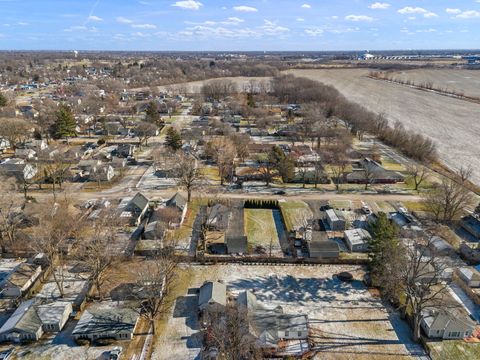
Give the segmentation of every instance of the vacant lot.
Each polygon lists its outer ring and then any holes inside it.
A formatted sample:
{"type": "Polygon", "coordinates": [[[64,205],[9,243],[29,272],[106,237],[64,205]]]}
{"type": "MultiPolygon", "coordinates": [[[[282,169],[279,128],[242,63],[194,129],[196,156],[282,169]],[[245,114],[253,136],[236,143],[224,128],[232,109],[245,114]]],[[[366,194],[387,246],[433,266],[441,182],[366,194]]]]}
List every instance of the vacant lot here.
{"type": "Polygon", "coordinates": [[[157,342],[153,358],[158,359],[197,359],[201,348],[201,339],[197,322],[197,310],[198,298],[195,290],[206,280],[224,280],[233,296],[244,290],[254,291],[259,301],[269,307],[282,306],[285,313],[303,313],[308,315],[313,339],[316,344],[316,359],[408,359],[423,355],[421,347],[412,343],[409,336],[410,332],[406,324],[393,312],[367,290],[360,281],[356,280],[351,283],[342,283],[334,275],[344,270],[352,272],[357,280],[364,274],[363,268],[358,266],[318,266],[314,267],[296,266],[255,266],[217,265],[208,267],[200,266],[193,266],[190,271],[190,289],[177,299],[173,312],[164,331],[157,342]]]}
{"type": "Polygon", "coordinates": [[[244,213],[245,221],[245,231],[248,237],[249,247],[253,249],[259,245],[268,251],[272,248],[272,254],[282,254],[281,247],[280,248],[279,238],[272,210],[268,209],[245,209],[244,213]]]}
{"type": "MultiPolygon", "coordinates": [[[[480,112],[480,105],[440,95],[417,90],[401,85],[370,79],[366,76],[371,71],[367,69],[332,69],[330,70],[292,70],[291,73],[297,76],[306,77],[334,86],[348,98],[377,113],[384,113],[392,123],[398,121],[406,126],[433,139],[438,147],[440,157],[450,168],[457,169],[462,166],[471,165],[474,169],[474,181],[480,184],[480,169],[476,164],[480,155],[480,143],[478,139],[480,135],[480,122],[476,121],[480,112]]],[[[445,80],[450,76],[458,81],[457,86],[461,87],[461,72],[457,71],[450,75],[450,70],[434,70],[441,74],[445,71],[445,80]]],[[[474,79],[465,79],[465,90],[474,88],[474,79]]],[[[470,76],[471,72],[465,72],[465,78],[470,76]]],[[[475,78],[480,79],[480,72],[475,78]]],[[[429,72],[426,76],[431,76],[429,72]]],[[[416,70],[420,72],[424,70],[416,70]]]]}

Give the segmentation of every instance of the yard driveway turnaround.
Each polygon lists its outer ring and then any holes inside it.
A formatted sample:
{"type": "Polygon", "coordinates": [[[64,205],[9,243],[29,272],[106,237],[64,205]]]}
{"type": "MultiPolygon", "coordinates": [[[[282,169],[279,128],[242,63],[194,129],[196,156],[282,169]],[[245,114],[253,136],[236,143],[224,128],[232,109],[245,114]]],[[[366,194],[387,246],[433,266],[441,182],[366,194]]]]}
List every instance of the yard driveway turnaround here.
{"type": "Polygon", "coordinates": [[[192,266],[189,292],[178,298],[165,330],[157,340],[152,359],[198,359],[201,346],[197,320],[197,295],[195,290],[206,280],[224,280],[233,295],[245,290],[253,291],[260,302],[269,307],[282,306],[285,313],[303,313],[308,315],[312,337],[315,342],[316,359],[406,359],[423,358],[428,359],[421,346],[412,342],[407,324],[400,319],[397,313],[385,306],[380,299],[372,295],[360,280],[365,270],[360,266],[338,265],[306,266],[252,266],[231,264],[233,265],[192,266]],[[343,270],[353,273],[356,280],[350,283],[343,283],[334,276],[343,270]]]}

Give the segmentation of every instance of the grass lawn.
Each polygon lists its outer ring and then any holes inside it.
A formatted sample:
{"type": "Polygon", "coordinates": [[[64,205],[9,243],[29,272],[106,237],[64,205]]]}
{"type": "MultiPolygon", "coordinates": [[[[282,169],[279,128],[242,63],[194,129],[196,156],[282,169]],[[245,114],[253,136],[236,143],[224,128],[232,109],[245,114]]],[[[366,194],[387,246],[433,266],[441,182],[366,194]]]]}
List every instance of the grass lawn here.
{"type": "Polygon", "coordinates": [[[449,341],[435,342],[431,342],[427,343],[427,345],[431,351],[431,356],[433,360],[455,360],[480,359],[480,343],[468,343],[462,340],[447,340],[449,341]]]}
{"type": "Polygon", "coordinates": [[[382,157],[382,164],[381,164],[386,170],[397,171],[401,172],[406,171],[405,167],[401,164],[388,157],[382,157]]]}
{"type": "Polygon", "coordinates": [[[301,201],[280,201],[279,204],[284,221],[285,225],[287,231],[291,231],[299,226],[304,225],[305,221],[313,217],[312,211],[309,206],[305,202],[301,201]]]}
{"type": "Polygon", "coordinates": [[[220,181],[220,177],[219,175],[218,168],[213,166],[206,166],[201,168],[201,172],[203,176],[204,176],[210,180],[215,181],[220,181]]]}
{"type": "Polygon", "coordinates": [[[408,201],[403,201],[402,204],[410,211],[426,211],[423,203],[422,202],[408,201]]]}
{"type": "Polygon", "coordinates": [[[249,246],[255,247],[256,246],[262,246],[269,250],[271,242],[275,247],[279,247],[279,239],[274,220],[272,210],[268,209],[245,209],[244,213],[245,225],[245,231],[248,237],[249,246]]]}

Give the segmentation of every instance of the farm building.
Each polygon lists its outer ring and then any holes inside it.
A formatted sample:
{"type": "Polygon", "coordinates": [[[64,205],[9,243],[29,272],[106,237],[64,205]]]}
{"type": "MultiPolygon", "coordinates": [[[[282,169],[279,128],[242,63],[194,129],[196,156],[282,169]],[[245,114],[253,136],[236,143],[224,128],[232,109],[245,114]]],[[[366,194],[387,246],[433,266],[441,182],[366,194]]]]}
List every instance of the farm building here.
{"type": "Polygon", "coordinates": [[[327,235],[325,232],[317,231],[312,231],[312,237],[310,241],[307,241],[307,247],[311,258],[338,258],[340,253],[340,249],[338,244],[334,240],[329,240],[327,235]]]}
{"type": "Polygon", "coordinates": [[[328,209],[325,213],[327,222],[330,228],[330,230],[335,231],[344,231],[346,226],[346,221],[345,217],[341,211],[332,209],[328,209]]]}
{"type": "Polygon", "coordinates": [[[349,250],[353,252],[364,252],[368,251],[369,244],[368,244],[371,237],[370,233],[366,229],[357,228],[359,229],[345,230],[344,235],[344,239],[349,250]]]}
{"type": "Polygon", "coordinates": [[[199,293],[199,297],[198,304],[200,311],[222,310],[226,305],[227,296],[226,295],[226,285],[220,282],[206,281],[200,288],[199,293]]]}

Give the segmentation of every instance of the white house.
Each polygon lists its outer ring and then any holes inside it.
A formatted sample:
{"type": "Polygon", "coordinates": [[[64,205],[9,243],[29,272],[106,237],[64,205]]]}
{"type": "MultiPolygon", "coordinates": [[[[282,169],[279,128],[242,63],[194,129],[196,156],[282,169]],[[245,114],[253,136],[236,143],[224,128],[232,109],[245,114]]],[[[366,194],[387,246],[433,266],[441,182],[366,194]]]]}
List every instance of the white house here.
{"type": "Polygon", "coordinates": [[[425,333],[430,338],[453,339],[461,339],[465,337],[471,336],[476,324],[472,319],[466,315],[462,315],[443,309],[439,310],[428,310],[423,314],[421,322],[421,327],[425,333]]]}
{"type": "Polygon", "coordinates": [[[25,180],[29,180],[33,179],[36,175],[38,171],[37,167],[31,164],[26,163],[23,159],[8,158],[0,164],[0,170],[4,170],[8,176],[14,176],[18,179],[25,180]]]}
{"type": "Polygon", "coordinates": [[[479,288],[480,286],[480,272],[474,267],[462,267],[457,269],[457,274],[459,278],[463,281],[471,288],[479,288]]]}
{"type": "Polygon", "coordinates": [[[45,332],[60,332],[63,328],[72,312],[72,304],[69,302],[65,302],[59,301],[43,305],[39,305],[36,307],[37,313],[39,317],[42,322],[43,330],[45,332]]]}
{"type": "Polygon", "coordinates": [[[357,228],[359,229],[345,230],[344,235],[344,239],[349,250],[353,252],[364,252],[368,251],[368,243],[371,238],[370,234],[366,229],[357,228]]]}
{"type": "Polygon", "coordinates": [[[34,307],[34,299],[21,303],[14,313],[10,317],[0,329],[0,341],[4,342],[21,343],[27,341],[38,341],[43,334],[43,325],[34,307]]]}

